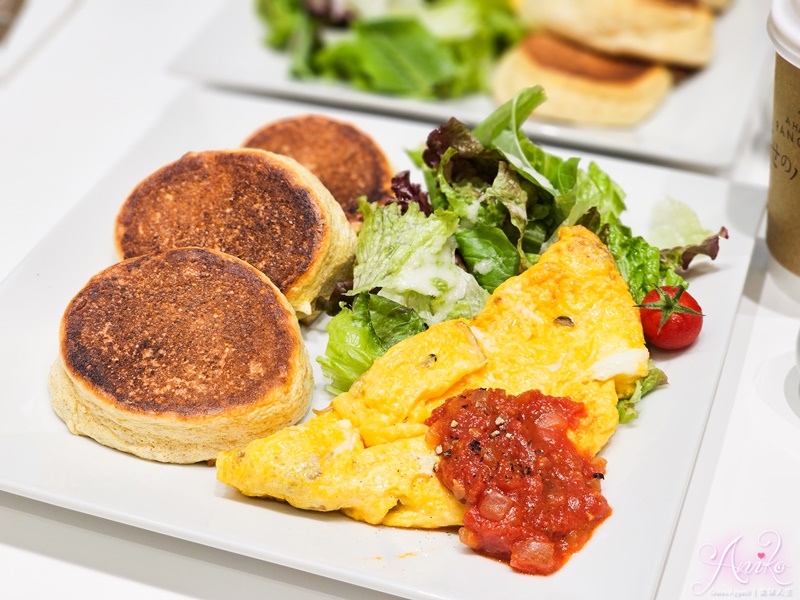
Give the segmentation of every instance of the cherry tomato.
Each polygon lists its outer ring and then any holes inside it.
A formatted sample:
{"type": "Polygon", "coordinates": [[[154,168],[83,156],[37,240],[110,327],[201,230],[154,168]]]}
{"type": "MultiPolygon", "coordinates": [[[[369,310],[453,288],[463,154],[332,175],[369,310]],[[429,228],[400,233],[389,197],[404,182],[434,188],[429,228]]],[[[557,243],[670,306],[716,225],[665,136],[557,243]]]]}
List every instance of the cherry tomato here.
{"type": "Polygon", "coordinates": [[[665,286],[656,288],[647,293],[639,307],[641,320],[645,337],[649,343],[659,348],[671,350],[685,348],[695,341],[701,331],[703,320],[702,309],[694,298],[681,286],[665,286]]]}

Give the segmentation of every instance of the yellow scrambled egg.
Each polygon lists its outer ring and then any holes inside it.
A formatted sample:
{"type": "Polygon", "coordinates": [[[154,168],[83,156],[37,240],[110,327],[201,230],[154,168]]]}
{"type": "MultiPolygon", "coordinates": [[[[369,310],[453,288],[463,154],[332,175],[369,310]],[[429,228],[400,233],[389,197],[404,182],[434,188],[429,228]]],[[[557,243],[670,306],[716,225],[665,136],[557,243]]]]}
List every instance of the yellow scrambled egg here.
{"type": "Polygon", "coordinates": [[[544,252],[536,265],[497,288],[482,311],[471,320],[445,321],[390,348],[347,392],[336,397],[329,408],[302,425],[286,428],[241,450],[220,453],[217,462],[217,478],[247,495],[282,499],[299,508],[324,511],[339,510],[353,518],[371,523],[405,527],[434,528],[461,524],[464,508],[435,477],[436,454],[423,441],[427,428],[423,423],[435,407],[462,390],[484,387],[502,388],[513,395],[533,388],[584,403],[588,414],[569,435],[580,451],[593,456],[606,444],[618,424],[617,399],[632,394],[636,381],[647,373],[648,358],[637,309],[609,251],[596,236],[581,226],[561,229],[559,240],[544,252]]]}

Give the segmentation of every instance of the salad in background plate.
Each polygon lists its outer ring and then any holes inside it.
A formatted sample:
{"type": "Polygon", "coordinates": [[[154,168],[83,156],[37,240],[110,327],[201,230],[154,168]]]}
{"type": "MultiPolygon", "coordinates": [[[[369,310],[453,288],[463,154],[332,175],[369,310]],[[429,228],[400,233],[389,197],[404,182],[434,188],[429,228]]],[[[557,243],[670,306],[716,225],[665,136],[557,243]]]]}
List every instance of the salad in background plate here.
{"type": "Polygon", "coordinates": [[[367,0],[257,0],[256,11],[268,28],[265,41],[270,47],[286,51],[290,57],[290,75],[302,79],[322,78],[347,81],[356,88],[391,95],[425,98],[451,98],[486,90],[489,70],[500,54],[517,42],[524,33],[507,0],[386,0],[374,2],[367,0]]]}

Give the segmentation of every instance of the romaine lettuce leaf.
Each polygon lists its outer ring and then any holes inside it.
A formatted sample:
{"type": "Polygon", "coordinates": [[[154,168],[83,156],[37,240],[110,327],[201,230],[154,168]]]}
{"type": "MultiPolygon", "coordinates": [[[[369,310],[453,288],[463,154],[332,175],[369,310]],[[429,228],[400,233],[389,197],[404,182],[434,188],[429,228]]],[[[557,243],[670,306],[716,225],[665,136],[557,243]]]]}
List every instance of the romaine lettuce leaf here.
{"type": "Polygon", "coordinates": [[[341,311],[327,323],[326,329],[329,334],[325,355],[317,358],[324,375],[330,379],[328,390],[335,394],[347,391],[355,380],[371,366],[374,361],[396,343],[426,329],[426,325],[415,312],[392,301],[369,293],[362,293],[357,296],[350,307],[343,307],[341,311]]]}
{"type": "Polygon", "coordinates": [[[597,232],[600,238],[607,246],[615,259],[618,270],[628,284],[632,297],[636,303],[640,303],[646,294],[655,287],[661,285],[680,285],[687,287],[687,282],[673,269],[668,268],[661,260],[660,250],[649,244],[642,236],[633,236],[629,228],[620,224],[606,224],[597,232]]]}
{"type": "Polygon", "coordinates": [[[372,327],[369,315],[367,302],[359,296],[354,302],[352,308],[343,307],[339,313],[329,321],[326,327],[328,338],[325,354],[317,359],[325,376],[331,381],[326,388],[335,395],[348,390],[357,377],[367,370],[377,358],[385,352],[372,327]]]}
{"type": "Polygon", "coordinates": [[[647,375],[636,383],[636,389],[631,397],[620,399],[617,404],[620,423],[627,423],[637,418],[639,413],[636,406],[643,396],[657,388],[668,383],[667,377],[663,371],[654,365],[651,359],[648,364],[648,371],[647,375]]]}
{"type": "Polygon", "coordinates": [[[415,310],[428,325],[447,319],[473,316],[483,307],[488,295],[475,278],[457,265],[455,257],[456,242],[453,236],[458,228],[458,218],[454,212],[438,210],[426,217],[413,202],[403,214],[400,206],[394,203],[381,206],[367,203],[363,198],[359,204],[364,220],[358,239],[353,281],[353,294],[378,289],[378,294],[415,310]]]}
{"type": "Polygon", "coordinates": [[[660,248],[669,248],[699,243],[714,233],[703,226],[696,212],[684,202],[667,196],[662,198],[656,202],[651,212],[649,230],[645,236],[650,243],[660,248]]]}
{"type": "Polygon", "coordinates": [[[455,234],[459,251],[468,269],[474,276],[480,285],[490,293],[506,280],[515,275],[519,274],[520,262],[520,257],[517,250],[499,228],[483,224],[479,224],[472,228],[460,230],[455,234]]]}

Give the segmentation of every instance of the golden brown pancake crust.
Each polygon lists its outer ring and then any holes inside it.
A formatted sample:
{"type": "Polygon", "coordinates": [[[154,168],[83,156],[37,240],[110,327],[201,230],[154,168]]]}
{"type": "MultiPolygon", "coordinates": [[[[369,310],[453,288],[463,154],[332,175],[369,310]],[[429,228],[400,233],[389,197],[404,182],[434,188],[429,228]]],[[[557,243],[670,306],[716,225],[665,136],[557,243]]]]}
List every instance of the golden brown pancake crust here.
{"type": "Polygon", "coordinates": [[[119,262],[93,277],[68,305],[62,323],[61,353],[70,376],[83,380],[100,396],[124,410],[153,414],[170,414],[185,418],[200,417],[243,408],[263,397],[270,390],[287,382],[290,357],[297,355],[299,343],[292,325],[293,315],[274,286],[253,268],[234,257],[199,248],[185,248],[119,262]]]}
{"type": "Polygon", "coordinates": [[[263,127],[246,140],[243,146],[261,149],[292,157],[314,173],[342,207],[350,222],[360,222],[361,218],[357,205],[357,198],[365,195],[370,202],[376,202],[390,194],[392,172],[384,153],[371,138],[352,125],[319,115],[310,114],[278,120],[263,127]]]}
{"type": "Polygon", "coordinates": [[[308,186],[292,171],[270,159],[269,154],[256,150],[239,149],[190,153],[150,175],[133,190],[118,215],[116,229],[118,247],[123,259],[179,247],[196,246],[216,249],[241,258],[264,273],[283,291],[307,271],[327,233],[326,221],[308,186]]]}
{"type": "Polygon", "coordinates": [[[523,41],[521,47],[527,55],[542,66],[565,73],[596,81],[610,83],[618,82],[623,83],[634,81],[643,75],[651,68],[650,64],[637,60],[603,55],[545,32],[528,35],[523,41]]]}

